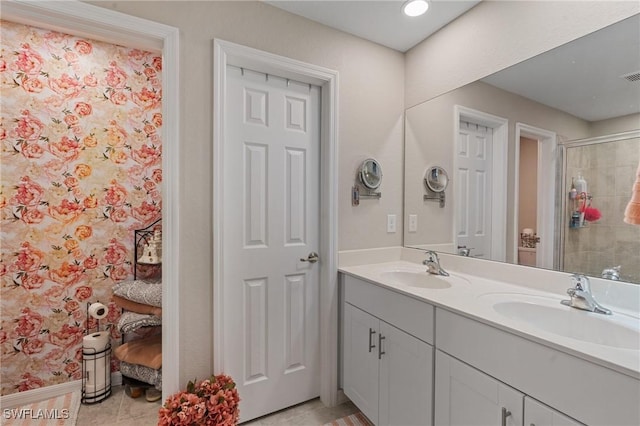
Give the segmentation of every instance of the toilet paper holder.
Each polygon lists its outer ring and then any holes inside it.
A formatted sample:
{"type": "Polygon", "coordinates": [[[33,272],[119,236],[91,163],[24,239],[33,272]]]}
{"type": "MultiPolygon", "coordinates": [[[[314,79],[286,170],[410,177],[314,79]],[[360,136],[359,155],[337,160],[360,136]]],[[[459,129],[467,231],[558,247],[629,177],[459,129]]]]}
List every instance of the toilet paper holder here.
{"type": "Polygon", "coordinates": [[[108,307],[99,302],[87,303],[86,314],[86,326],[85,335],[83,339],[82,354],[82,365],[83,369],[81,402],[84,404],[93,404],[101,402],[110,396],[112,392],[111,387],[111,351],[110,334],[107,330],[100,332],[100,320],[106,318],[108,314],[108,307]],[[96,320],[96,331],[92,332],[91,319],[96,320]]]}

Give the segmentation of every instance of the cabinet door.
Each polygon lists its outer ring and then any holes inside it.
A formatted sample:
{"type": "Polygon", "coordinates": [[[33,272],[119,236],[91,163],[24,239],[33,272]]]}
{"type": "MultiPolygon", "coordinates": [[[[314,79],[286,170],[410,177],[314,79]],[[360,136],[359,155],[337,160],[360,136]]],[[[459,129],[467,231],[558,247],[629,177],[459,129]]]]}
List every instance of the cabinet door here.
{"type": "Polygon", "coordinates": [[[432,346],[380,320],[380,330],[382,354],[380,358],[380,366],[379,425],[432,425],[433,350],[432,346]]]}
{"type": "Polygon", "coordinates": [[[523,422],[523,394],[491,377],[437,350],[436,354],[435,375],[435,425],[463,425],[467,426],[492,425],[522,426],[523,422]]]}
{"type": "Polygon", "coordinates": [[[374,424],[378,424],[378,385],[379,381],[378,366],[378,344],[379,320],[371,315],[351,305],[346,302],[344,316],[344,369],[343,382],[344,392],[351,400],[374,424]]]}
{"type": "Polygon", "coordinates": [[[582,424],[547,406],[529,397],[525,397],[524,414],[524,426],[580,426],[582,424]]]}

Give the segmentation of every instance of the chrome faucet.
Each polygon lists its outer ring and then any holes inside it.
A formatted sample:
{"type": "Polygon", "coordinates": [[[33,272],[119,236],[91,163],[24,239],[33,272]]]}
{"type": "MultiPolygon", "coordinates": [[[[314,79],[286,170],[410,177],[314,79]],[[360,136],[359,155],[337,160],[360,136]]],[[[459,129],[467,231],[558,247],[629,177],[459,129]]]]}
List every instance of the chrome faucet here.
{"type": "Polygon", "coordinates": [[[470,252],[472,248],[467,248],[467,247],[463,245],[463,246],[458,245],[457,247],[459,255],[468,257],[470,256],[470,252]]]}
{"type": "Polygon", "coordinates": [[[580,274],[573,274],[571,277],[574,286],[568,289],[567,293],[572,298],[569,300],[562,300],[561,303],[571,307],[588,311],[607,315],[611,315],[611,310],[603,307],[595,300],[591,292],[589,278],[580,274]]]}
{"type": "Polygon", "coordinates": [[[613,280],[618,281],[620,278],[620,273],[621,265],[617,265],[619,266],[609,268],[605,268],[602,272],[601,277],[605,279],[613,280]]]}
{"type": "Polygon", "coordinates": [[[445,276],[449,276],[449,273],[443,270],[440,265],[438,256],[436,252],[428,250],[424,253],[428,256],[422,263],[427,266],[427,272],[430,274],[445,276]]]}

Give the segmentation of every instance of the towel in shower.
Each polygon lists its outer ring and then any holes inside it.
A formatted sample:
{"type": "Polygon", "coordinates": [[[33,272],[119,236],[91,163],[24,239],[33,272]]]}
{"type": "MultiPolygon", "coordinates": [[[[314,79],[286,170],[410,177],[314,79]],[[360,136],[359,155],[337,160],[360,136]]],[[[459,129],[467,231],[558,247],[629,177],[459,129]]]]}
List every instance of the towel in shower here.
{"type": "Polygon", "coordinates": [[[636,174],[636,179],[632,189],[632,194],[631,199],[628,204],[625,210],[624,222],[631,224],[640,225],[640,163],[636,174]]]}

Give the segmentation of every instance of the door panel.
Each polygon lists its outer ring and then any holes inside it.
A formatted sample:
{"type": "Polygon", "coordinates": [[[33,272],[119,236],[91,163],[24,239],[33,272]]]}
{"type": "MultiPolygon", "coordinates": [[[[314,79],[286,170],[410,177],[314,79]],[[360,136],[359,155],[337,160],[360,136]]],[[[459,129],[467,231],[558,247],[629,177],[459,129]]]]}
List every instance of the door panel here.
{"type": "Polygon", "coordinates": [[[344,392],[351,400],[374,424],[378,424],[378,391],[379,387],[378,354],[378,346],[379,320],[371,315],[351,305],[346,302],[344,316],[344,365],[343,382],[344,392]]]}
{"type": "Polygon", "coordinates": [[[459,132],[456,146],[457,168],[455,172],[456,184],[456,245],[472,248],[471,255],[475,257],[491,259],[491,230],[492,206],[491,199],[492,177],[491,169],[492,159],[493,129],[467,122],[461,121],[459,125],[459,132]]]}
{"type": "Polygon", "coordinates": [[[242,422],[319,396],[319,265],[300,261],[319,249],[319,146],[320,88],[286,79],[229,66],[225,100],[225,129],[223,177],[224,194],[223,277],[224,319],[224,371],[235,379],[242,399],[240,405],[242,422]]]}
{"type": "Polygon", "coordinates": [[[381,348],[384,352],[380,360],[379,425],[432,425],[433,347],[426,343],[382,321],[380,321],[380,334],[384,337],[381,348]]]}

